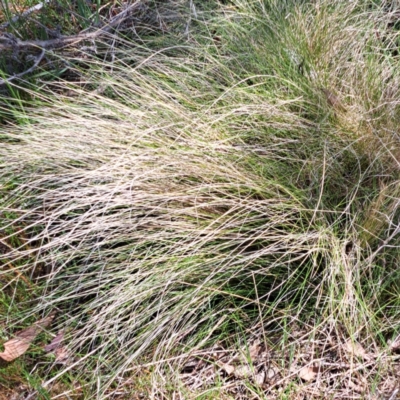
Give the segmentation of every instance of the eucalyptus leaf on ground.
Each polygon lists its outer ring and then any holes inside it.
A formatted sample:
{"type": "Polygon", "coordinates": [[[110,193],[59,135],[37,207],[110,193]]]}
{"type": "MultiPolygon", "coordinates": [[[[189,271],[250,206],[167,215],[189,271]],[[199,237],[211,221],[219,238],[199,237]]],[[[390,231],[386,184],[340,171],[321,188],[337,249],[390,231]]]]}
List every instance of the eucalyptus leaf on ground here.
{"type": "Polygon", "coordinates": [[[4,352],[0,352],[0,357],[4,360],[10,362],[24,354],[28,349],[39,333],[44,329],[48,327],[51,323],[54,318],[54,314],[39,320],[29,327],[16,333],[14,338],[7,341],[3,344],[4,348],[5,348],[4,352]]]}

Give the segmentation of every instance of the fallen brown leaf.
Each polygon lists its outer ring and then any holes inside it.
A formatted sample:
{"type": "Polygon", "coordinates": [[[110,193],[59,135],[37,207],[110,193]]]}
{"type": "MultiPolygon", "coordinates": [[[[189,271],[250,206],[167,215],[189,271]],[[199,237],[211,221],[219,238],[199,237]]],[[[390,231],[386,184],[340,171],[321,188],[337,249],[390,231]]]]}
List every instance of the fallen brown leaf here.
{"type": "Polygon", "coordinates": [[[265,371],[261,371],[261,372],[255,375],[254,380],[257,385],[262,385],[264,383],[265,379],[266,376],[265,371]]]}
{"type": "Polygon", "coordinates": [[[235,369],[233,373],[236,378],[247,378],[253,375],[253,372],[250,366],[246,365],[242,365],[235,368],[235,369]]]}
{"type": "Polygon", "coordinates": [[[299,370],[298,375],[301,379],[308,382],[308,381],[312,381],[316,378],[319,371],[319,368],[315,366],[305,366],[299,370]]]}
{"type": "Polygon", "coordinates": [[[55,350],[60,347],[64,338],[64,332],[62,329],[52,340],[49,344],[44,347],[44,349],[46,352],[50,352],[55,350]]]}
{"type": "Polygon", "coordinates": [[[367,389],[361,385],[354,382],[350,379],[348,382],[348,388],[357,392],[360,393],[364,392],[367,389]]]}
{"type": "Polygon", "coordinates": [[[331,91],[325,88],[321,88],[322,91],[326,97],[328,104],[332,107],[342,112],[343,112],[347,111],[342,102],[337,95],[336,95],[331,91]]]}
{"type": "Polygon", "coordinates": [[[230,375],[235,371],[235,367],[231,365],[227,364],[224,364],[220,367],[229,375],[230,375]]]}
{"type": "Polygon", "coordinates": [[[345,350],[354,356],[363,358],[365,360],[370,360],[370,356],[365,350],[360,343],[356,342],[354,342],[350,339],[348,340],[347,340],[344,346],[345,350]]]}
{"type": "Polygon", "coordinates": [[[8,341],[3,344],[5,349],[4,352],[0,352],[0,357],[4,360],[9,362],[12,361],[25,353],[34,339],[39,334],[41,330],[49,326],[54,318],[54,314],[49,315],[49,316],[38,321],[28,328],[21,331],[17,332],[15,337],[8,341]]]}
{"type": "Polygon", "coordinates": [[[270,365],[266,370],[266,379],[271,380],[277,377],[280,371],[279,369],[275,367],[270,365]]]}
{"type": "Polygon", "coordinates": [[[65,365],[69,363],[71,359],[70,355],[67,349],[63,346],[58,348],[54,351],[54,353],[56,356],[55,362],[58,364],[63,364],[65,365]]]}
{"type": "Polygon", "coordinates": [[[261,349],[261,344],[260,340],[255,340],[255,341],[249,348],[249,354],[250,358],[253,362],[259,357],[261,349]]]}

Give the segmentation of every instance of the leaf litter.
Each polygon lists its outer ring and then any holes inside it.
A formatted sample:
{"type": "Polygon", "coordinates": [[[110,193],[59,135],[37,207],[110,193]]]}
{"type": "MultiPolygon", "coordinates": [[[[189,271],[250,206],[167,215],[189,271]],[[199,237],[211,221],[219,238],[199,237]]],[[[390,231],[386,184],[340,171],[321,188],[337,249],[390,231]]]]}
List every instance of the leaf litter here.
{"type": "Polygon", "coordinates": [[[46,328],[51,324],[56,314],[53,313],[46,317],[37,321],[29,327],[16,333],[14,338],[7,341],[3,344],[5,350],[2,352],[0,352],[0,358],[8,362],[12,361],[24,354],[28,349],[39,333],[46,328]]]}
{"type": "Polygon", "coordinates": [[[69,352],[65,346],[63,346],[63,345],[65,330],[60,330],[58,333],[52,340],[49,344],[44,347],[44,350],[48,353],[53,353],[55,356],[55,363],[58,364],[68,364],[71,359],[69,352]]]}
{"type": "MultiPolygon", "coordinates": [[[[190,391],[195,392],[212,388],[217,382],[221,384],[225,393],[239,400],[258,398],[249,387],[256,387],[265,394],[268,399],[280,399],[288,386],[295,387],[296,396],[292,400],[317,398],[350,399],[368,398],[372,400],[396,399],[400,380],[400,357],[393,352],[398,349],[396,337],[393,343],[387,342],[387,348],[370,352],[360,343],[348,337],[337,329],[327,329],[311,334],[295,328],[283,345],[281,337],[276,334],[268,336],[268,340],[264,340],[265,334],[262,330],[255,333],[235,351],[223,344],[219,343],[208,349],[194,353],[183,362],[179,362],[175,367],[180,371],[179,378],[190,391]]],[[[2,360],[11,361],[24,354],[40,332],[52,323],[54,315],[49,315],[27,328],[16,333],[14,338],[4,343],[5,351],[0,354],[2,360]]],[[[53,338],[50,343],[43,347],[45,351],[56,356],[55,363],[67,364],[71,357],[63,343],[65,331],[61,329],[53,338]]]]}
{"type": "Polygon", "coordinates": [[[338,329],[327,328],[312,334],[294,329],[285,345],[286,350],[282,351],[282,338],[277,335],[268,337],[268,342],[263,339],[264,333],[255,334],[240,349],[233,351],[221,344],[216,344],[211,348],[192,355],[180,368],[180,378],[189,390],[194,392],[211,388],[217,383],[222,384],[226,393],[236,399],[259,399],[249,387],[256,387],[269,399],[278,399],[284,394],[287,387],[296,387],[297,395],[292,399],[319,399],[323,398],[340,399],[389,399],[398,390],[400,379],[400,357],[392,353],[398,345],[377,349],[373,352],[366,350],[368,347],[348,337],[338,329]]]}

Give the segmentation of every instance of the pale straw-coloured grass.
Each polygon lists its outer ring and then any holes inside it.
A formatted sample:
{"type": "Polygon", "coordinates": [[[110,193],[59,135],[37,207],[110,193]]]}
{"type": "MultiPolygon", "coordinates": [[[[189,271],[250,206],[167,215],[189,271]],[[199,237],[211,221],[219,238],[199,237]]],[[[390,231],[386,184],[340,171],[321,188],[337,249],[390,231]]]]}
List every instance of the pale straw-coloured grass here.
{"type": "Polygon", "coordinates": [[[59,325],[68,328],[68,341],[74,360],[46,382],[48,386],[67,370],[93,383],[93,394],[102,399],[122,386],[123,379],[142,365],[151,370],[153,398],[168,392],[167,377],[181,395],[189,388],[178,389],[180,376],[174,361],[184,360],[187,354],[221,343],[233,347],[261,329],[265,337],[272,337],[284,360],[289,360],[285,343],[303,343],[289,340],[293,326],[312,336],[329,329],[340,337],[351,337],[375,344],[398,330],[398,279],[396,269],[399,252],[399,137],[396,129],[398,62],[375,32],[389,33],[383,10],[366,8],[361,1],[348,3],[319,1],[294,7],[239,1],[222,16],[200,13],[189,39],[168,48],[127,47],[123,41],[112,62],[87,59],[80,84],[61,82],[41,94],[41,104],[23,109],[28,123],[7,127],[5,144],[0,148],[3,188],[8,188],[3,203],[4,213],[14,213],[2,241],[25,232],[28,241],[5,256],[5,264],[20,265],[21,272],[38,271],[43,290],[32,311],[60,310],[59,325]],[[337,96],[340,106],[329,98],[329,92],[337,96]],[[276,332],[281,331],[282,341],[276,342],[276,332]]]}

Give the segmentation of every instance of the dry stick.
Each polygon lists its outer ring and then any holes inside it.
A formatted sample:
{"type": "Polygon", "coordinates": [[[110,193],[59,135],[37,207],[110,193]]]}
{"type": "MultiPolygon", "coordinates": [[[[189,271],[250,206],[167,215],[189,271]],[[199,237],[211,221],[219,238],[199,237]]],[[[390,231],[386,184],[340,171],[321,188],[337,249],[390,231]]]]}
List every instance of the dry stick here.
{"type": "Polygon", "coordinates": [[[71,44],[77,43],[84,40],[91,39],[95,38],[105,33],[109,33],[108,32],[111,27],[111,23],[105,27],[93,32],[87,33],[80,33],[76,35],[62,37],[54,39],[42,40],[28,40],[24,41],[20,40],[9,34],[4,36],[0,37],[0,50],[24,50],[29,49],[33,47],[47,50],[52,49],[61,48],[71,44]]]}
{"type": "Polygon", "coordinates": [[[35,11],[42,9],[45,3],[49,3],[51,1],[49,0],[44,0],[44,1],[36,5],[31,7],[19,15],[17,15],[11,18],[11,22],[6,22],[0,25],[0,30],[7,28],[10,24],[18,21],[19,19],[24,18],[28,16],[35,11]]]}
{"type": "Polygon", "coordinates": [[[39,64],[43,58],[45,54],[45,49],[42,49],[42,50],[41,54],[37,57],[34,63],[30,68],[23,72],[12,76],[6,79],[0,79],[0,86],[4,84],[8,83],[15,79],[20,78],[25,75],[33,71],[39,64]]]}
{"type": "Polygon", "coordinates": [[[398,387],[397,389],[394,390],[391,396],[388,400],[395,400],[397,396],[397,394],[399,391],[398,387]]]}
{"type": "Polygon", "coordinates": [[[76,35],[46,40],[34,40],[22,41],[9,34],[6,34],[0,37],[0,50],[27,50],[33,48],[31,47],[42,49],[42,53],[37,57],[32,67],[22,73],[14,75],[6,79],[0,79],[0,86],[13,80],[21,77],[31,72],[36,68],[43,58],[46,50],[60,48],[83,41],[83,40],[94,39],[102,35],[109,33],[110,30],[128,18],[130,12],[140,5],[140,2],[136,2],[113,18],[107,25],[93,32],[85,33],[87,32],[82,32],[76,35]]]}
{"type": "Polygon", "coordinates": [[[7,34],[0,36],[0,50],[20,50],[29,49],[33,47],[47,50],[52,49],[61,48],[68,45],[80,42],[84,40],[93,39],[105,34],[109,33],[110,30],[125,20],[128,14],[140,5],[140,2],[136,2],[117,15],[105,26],[93,32],[82,32],[76,35],[67,36],[48,40],[31,40],[23,41],[14,37],[13,35],[7,34]]]}

